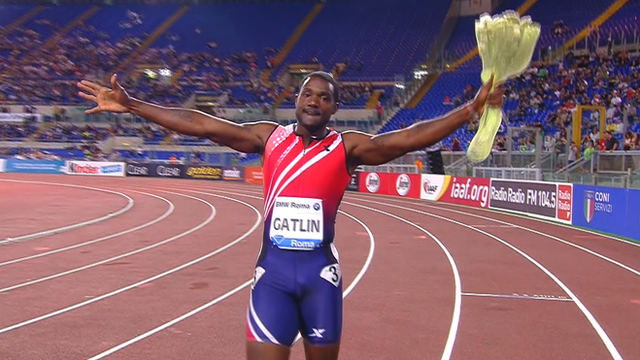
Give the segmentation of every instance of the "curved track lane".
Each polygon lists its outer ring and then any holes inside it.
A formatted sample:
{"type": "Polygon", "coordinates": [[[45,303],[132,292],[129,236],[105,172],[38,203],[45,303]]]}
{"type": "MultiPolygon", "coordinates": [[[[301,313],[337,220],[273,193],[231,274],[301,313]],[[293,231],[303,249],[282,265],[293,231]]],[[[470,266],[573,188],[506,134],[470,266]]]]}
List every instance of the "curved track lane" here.
{"type": "MultiPolygon", "coordinates": [[[[345,286],[353,284],[345,301],[344,333],[341,358],[389,359],[454,359],[537,358],[630,359],[640,352],[634,335],[640,328],[638,282],[640,247],[582,231],[487,211],[404,199],[346,193],[336,224],[337,240],[345,286]],[[371,250],[375,238],[375,257],[371,250]]],[[[130,195],[138,205],[153,208],[151,202],[163,205],[141,212],[148,216],[120,226],[117,218],[107,221],[122,230],[151,221],[167,211],[167,203],[134,191],[163,196],[176,206],[167,218],[135,232],[55,254],[20,262],[23,270],[45,275],[51,263],[58,271],[89,263],[78,251],[87,250],[97,254],[93,262],[147,246],[196,225],[207,217],[205,203],[184,197],[199,198],[214,205],[218,211],[214,221],[180,239],[122,259],[132,264],[92,267],[0,295],[0,314],[19,321],[63,305],[74,303],[88,291],[100,289],[90,296],[108,296],[60,314],[8,331],[0,330],[0,341],[9,345],[0,349],[0,357],[8,359],[36,359],[48,352],[67,359],[202,358],[243,359],[248,288],[260,243],[261,229],[255,209],[262,212],[261,187],[204,181],[132,178],[42,177],[34,179],[108,188],[130,195]],[[40,340],[39,349],[26,350],[34,337],[40,340]]],[[[69,233],[69,243],[57,238],[57,246],[81,243],[91,239],[79,229],[69,233]]],[[[292,359],[304,359],[300,341],[294,346],[292,359]]],[[[0,269],[12,269],[12,265],[0,265],[0,269]]],[[[116,233],[104,230],[102,236],[116,233]]],[[[10,245],[23,246],[31,242],[10,245]]]]}

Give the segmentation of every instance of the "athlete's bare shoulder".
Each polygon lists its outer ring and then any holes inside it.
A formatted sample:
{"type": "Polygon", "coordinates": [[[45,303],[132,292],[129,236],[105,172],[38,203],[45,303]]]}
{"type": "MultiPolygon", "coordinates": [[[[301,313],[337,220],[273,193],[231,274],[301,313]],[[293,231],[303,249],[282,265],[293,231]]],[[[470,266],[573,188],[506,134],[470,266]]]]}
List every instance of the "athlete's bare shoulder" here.
{"type": "Polygon", "coordinates": [[[257,121],[248,123],[244,123],[243,126],[249,129],[253,132],[259,135],[265,142],[276,128],[280,126],[279,124],[273,121],[267,120],[257,121]]]}
{"type": "Polygon", "coordinates": [[[219,131],[216,137],[217,142],[229,144],[233,143],[235,149],[247,149],[251,150],[246,152],[263,153],[268,140],[271,135],[280,125],[272,121],[264,120],[266,121],[261,121],[249,122],[236,125],[239,132],[230,128],[225,132],[219,131]]]}

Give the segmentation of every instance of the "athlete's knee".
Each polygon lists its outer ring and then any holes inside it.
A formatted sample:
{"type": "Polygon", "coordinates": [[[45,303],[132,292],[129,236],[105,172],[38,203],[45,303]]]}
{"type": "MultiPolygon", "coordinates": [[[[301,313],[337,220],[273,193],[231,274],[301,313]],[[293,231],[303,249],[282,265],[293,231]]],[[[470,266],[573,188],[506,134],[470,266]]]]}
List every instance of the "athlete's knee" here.
{"type": "Polygon", "coordinates": [[[311,360],[337,360],[340,348],[340,341],[334,343],[328,344],[317,344],[311,343],[306,338],[304,344],[306,359],[311,360]]]}
{"type": "Polygon", "coordinates": [[[247,360],[288,360],[290,352],[290,347],[248,341],[246,345],[246,350],[247,360]]]}

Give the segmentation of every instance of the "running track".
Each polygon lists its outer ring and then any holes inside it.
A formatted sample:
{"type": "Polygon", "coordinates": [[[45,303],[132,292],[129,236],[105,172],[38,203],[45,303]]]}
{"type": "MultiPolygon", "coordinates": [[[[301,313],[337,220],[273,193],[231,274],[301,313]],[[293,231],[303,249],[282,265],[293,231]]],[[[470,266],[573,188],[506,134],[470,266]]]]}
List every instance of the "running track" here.
{"type": "MultiPolygon", "coordinates": [[[[221,182],[133,178],[105,178],[9,174],[0,174],[0,300],[0,359],[243,359],[249,283],[260,244],[262,200],[261,187],[221,182]]],[[[337,244],[340,255],[346,298],[341,359],[639,359],[640,351],[640,246],[563,226],[482,210],[406,199],[346,193],[337,222],[337,244]]],[[[292,359],[304,359],[300,342],[294,346],[292,359]]]]}

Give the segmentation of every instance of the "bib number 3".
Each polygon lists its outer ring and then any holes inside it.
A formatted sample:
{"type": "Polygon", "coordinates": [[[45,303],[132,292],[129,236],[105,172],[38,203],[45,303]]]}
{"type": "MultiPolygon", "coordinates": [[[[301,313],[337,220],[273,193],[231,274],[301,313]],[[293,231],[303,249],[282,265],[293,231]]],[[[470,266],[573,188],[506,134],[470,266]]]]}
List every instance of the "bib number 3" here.
{"type": "Polygon", "coordinates": [[[336,287],[338,287],[341,279],[341,272],[340,265],[336,263],[337,264],[332,264],[324,267],[319,276],[329,282],[336,287]]]}

